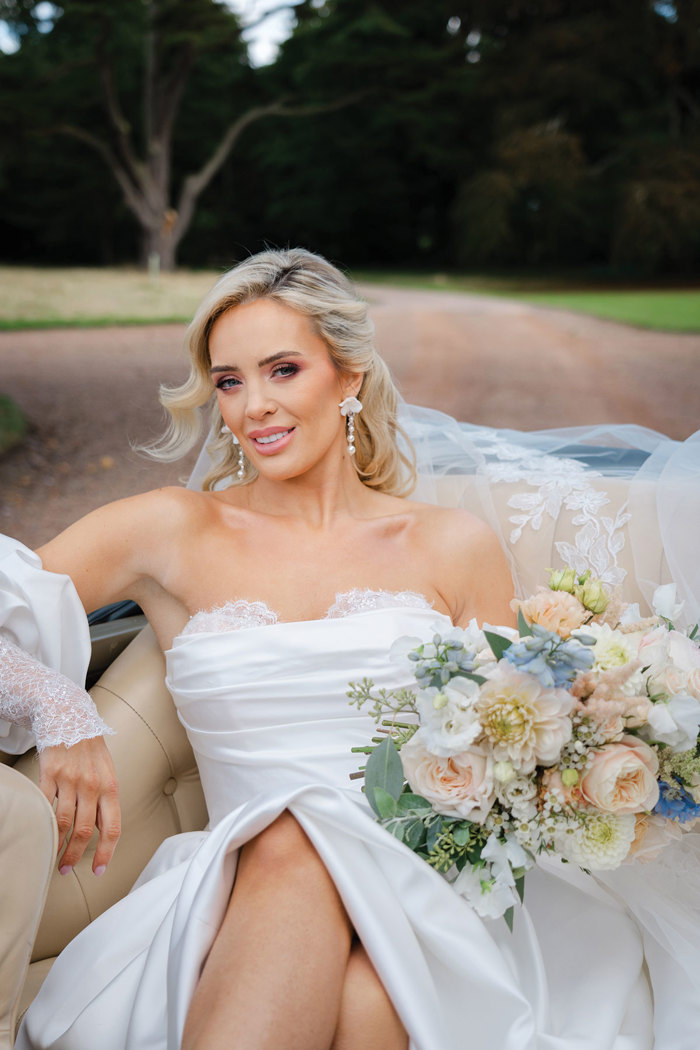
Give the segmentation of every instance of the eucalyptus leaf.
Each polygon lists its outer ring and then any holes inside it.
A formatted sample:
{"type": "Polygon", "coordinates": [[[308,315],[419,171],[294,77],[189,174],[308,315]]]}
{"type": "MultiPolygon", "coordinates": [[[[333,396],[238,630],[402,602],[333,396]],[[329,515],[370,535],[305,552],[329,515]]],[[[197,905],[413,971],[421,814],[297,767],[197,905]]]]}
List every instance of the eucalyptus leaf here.
{"type": "Polygon", "coordinates": [[[503,916],[509,929],[511,933],[513,932],[514,910],[514,906],[510,906],[505,912],[503,916]]]}
{"type": "Polygon", "coordinates": [[[386,737],[379,745],[368,759],[365,774],[365,788],[367,797],[374,811],[378,813],[377,805],[374,801],[376,788],[381,788],[391,796],[396,802],[401,794],[404,782],[403,769],[398,751],[390,738],[386,737]]]}
{"type": "Polygon", "coordinates": [[[389,793],[380,786],[375,786],[373,793],[375,805],[374,807],[381,819],[385,820],[394,817],[397,811],[397,802],[389,793]]]}
{"type": "Polygon", "coordinates": [[[427,827],[426,836],[426,847],[429,853],[433,852],[442,833],[442,822],[440,819],[436,819],[427,827]]]}
{"type": "Polygon", "coordinates": [[[516,878],[515,883],[515,887],[519,897],[521,904],[525,901],[524,900],[525,876],[521,875],[520,877],[516,878]]]}
{"type": "Polygon", "coordinates": [[[404,840],[411,849],[415,849],[420,843],[423,836],[424,828],[422,821],[418,820],[414,820],[405,824],[405,831],[404,840]]]}
{"type": "Polygon", "coordinates": [[[488,631],[484,631],[484,635],[497,660],[501,659],[506,651],[512,644],[510,640],[493,632],[488,631]]]}
{"type": "Polygon", "coordinates": [[[432,811],[432,807],[429,801],[419,795],[409,792],[405,792],[398,798],[398,813],[402,815],[406,815],[414,813],[428,813],[432,811]]]}

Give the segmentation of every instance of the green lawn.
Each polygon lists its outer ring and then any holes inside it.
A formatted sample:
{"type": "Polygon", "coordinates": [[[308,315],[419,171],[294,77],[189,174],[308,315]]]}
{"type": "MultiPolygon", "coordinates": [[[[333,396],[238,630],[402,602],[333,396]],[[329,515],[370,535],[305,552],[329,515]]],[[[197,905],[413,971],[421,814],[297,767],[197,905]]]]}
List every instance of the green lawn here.
{"type": "Polygon", "coordinates": [[[547,307],[578,311],[637,326],[661,330],[684,332],[700,332],[700,288],[656,288],[641,286],[637,288],[585,287],[588,282],[573,278],[555,281],[546,278],[516,277],[505,278],[471,275],[379,273],[372,271],[353,275],[358,279],[373,283],[394,284],[398,286],[499,296],[520,300],[547,307]]]}
{"type": "MultiPolygon", "coordinates": [[[[179,271],[154,280],[140,270],[125,268],[40,268],[0,266],[0,329],[8,329],[188,322],[200,300],[220,275],[217,271],[179,271]]],[[[507,277],[426,273],[416,274],[382,271],[356,271],[351,276],[362,282],[500,296],[563,309],[577,310],[633,325],[679,332],[700,332],[700,289],[590,285],[592,281],[569,275],[555,279],[520,275],[507,277]]]]}

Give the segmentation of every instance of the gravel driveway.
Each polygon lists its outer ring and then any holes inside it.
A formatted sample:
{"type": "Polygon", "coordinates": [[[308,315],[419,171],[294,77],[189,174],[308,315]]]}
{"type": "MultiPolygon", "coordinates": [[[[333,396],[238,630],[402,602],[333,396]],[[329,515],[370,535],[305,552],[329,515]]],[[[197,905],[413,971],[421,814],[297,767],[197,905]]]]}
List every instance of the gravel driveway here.
{"type": "MultiPolygon", "coordinates": [[[[633,422],[682,439],[700,427],[700,336],[651,332],[564,311],[544,309],[496,298],[366,286],[377,331],[377,345],[389,364],[405,398],[473,422],[528,430],[598,422],[633,422]]],[[[76,518],[107,501],[176,481],[189,472],[193,457],[168,466],[131,451],[129,441],[143,442],[159,432],[165,419],[157,402],[157,385],[179,383],[187,374],[182,325],[0,332],[0,391],[9,394],[27,414],[32,430],[23,445],[0,458],[1,529],[36,547],[76,518]]]]}

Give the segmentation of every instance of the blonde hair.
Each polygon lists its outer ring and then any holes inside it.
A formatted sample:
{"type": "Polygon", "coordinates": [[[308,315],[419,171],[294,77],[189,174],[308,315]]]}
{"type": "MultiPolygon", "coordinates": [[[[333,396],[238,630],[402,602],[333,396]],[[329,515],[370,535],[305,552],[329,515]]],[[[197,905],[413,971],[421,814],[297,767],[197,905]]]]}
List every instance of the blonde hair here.
{"type": "MultiPolygon", "coordinates": [[[[340,373],[363,373],[363,381],[358,395],[364,407],[355,417],[355,466],[362,481],[370,487],[399,497],[413,490],[416,478],[415,454],[408,438],[397,420],[398,395],[387,366],[373,345],[374,327],[368,316],[366,303],[360,298],[349,280],[323,257],[302,249],[266,250],[248,258],[223,275],[201,302],[187,331],[186,342],[190,357],[190,374],[182,386],[160,388],[160,400],[171,418],[163,439],[145,450],[163,460],[179,459],[197,443],[201,430],[201,408],[211,400],[215,388],[210,375],[209,335],[216,320],[230,308],[268,297],[307,316],[327,347],[331,360],[340,373]],[[405,451],[398,445],[401,438],[405,451]]],[[[215,437],[208,447],[214,465],[202,484],[207,491],[226,478],[234,485],[248,483],[258,474],[247,459],[243,478],[237,478],[238,454],[228,435],[220,433],[223,422],[215,397],[210,420],[215,437]]]]}

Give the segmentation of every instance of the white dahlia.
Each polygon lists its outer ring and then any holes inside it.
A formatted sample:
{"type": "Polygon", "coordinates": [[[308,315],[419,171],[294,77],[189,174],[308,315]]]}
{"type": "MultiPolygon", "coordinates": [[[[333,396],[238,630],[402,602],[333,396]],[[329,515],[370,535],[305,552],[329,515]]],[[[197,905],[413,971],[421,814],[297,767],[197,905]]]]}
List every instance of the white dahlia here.
{"type": "Polygon", "coordinates": [[[491,746],[495,761],[510,761],[517,771],[527,773],[532,771],[537,763],[551,766],[558,758],[563,746],[571,738],[571,722],[569,716],[573,703],[573,697],[563,689],[544,688],[535,676],[515,669],[502,660],[480,689],[480,694],[475,706],[483,731],[491,746]]]}
{"type": "Polygon", "coordinates": [[[592,813],[586,813],[582,822],[561,822],[555,833],[554,844],[556,852],[569,861],[592,871],[611,870],[617,868],[627,856],[635,836],[636,819],[634,814],[592,813]]]}

